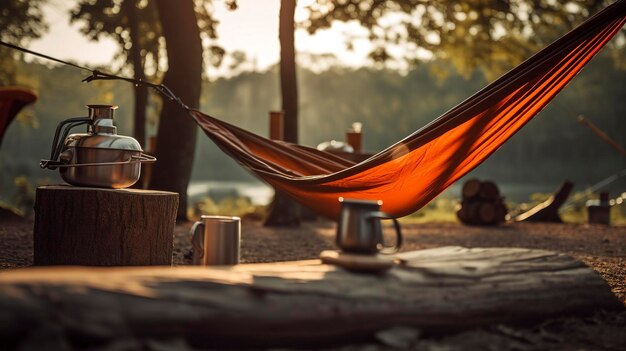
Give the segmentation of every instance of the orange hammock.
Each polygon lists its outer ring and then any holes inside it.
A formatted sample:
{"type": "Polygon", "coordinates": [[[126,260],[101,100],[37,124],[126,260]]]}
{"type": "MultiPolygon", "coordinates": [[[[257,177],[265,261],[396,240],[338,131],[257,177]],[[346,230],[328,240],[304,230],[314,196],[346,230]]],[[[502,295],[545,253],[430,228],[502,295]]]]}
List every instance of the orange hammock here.
{"type": "Polygon", "coordinates": [[[225,152],[247,169],[274,187],[288,194],[302,204],[327,217],[335,219],[339,212],[338,197],[377,200],[383,200],[382,210],[398,217],[412,213],[426,204],[450,185],[479,165],[549,103],[574,77],[583,67],[622,27],[626,20],[626,0],[614,3],[474,95],[416,132],[363,162],[356,164],[329,153],[303,146],[267,139],[194,110],[189,112],[207,135],[225,152]]]}

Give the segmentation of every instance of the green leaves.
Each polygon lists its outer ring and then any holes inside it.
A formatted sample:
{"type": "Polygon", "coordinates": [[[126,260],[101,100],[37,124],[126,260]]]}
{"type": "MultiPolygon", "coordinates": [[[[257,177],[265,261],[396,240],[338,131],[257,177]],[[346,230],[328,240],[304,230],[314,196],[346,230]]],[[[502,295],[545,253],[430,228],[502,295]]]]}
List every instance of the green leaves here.
{"type": "Polygon", "coordinates": [[[601,0],[570,0],[566,1],[532,0],[503,1],[499,0],[432,0],[319,0],[307,7],[309,18],[301,24],[311,33],[330,27],[334,21],[348,22],[355,21],[368,30],[373,49],[370,55],[371,61],[386,63],[393,61],[403,61],[410,64],[419,60],[441,59],[452,63],[460,74],[467,75],[480,66],[488,80],[492,79],[511,68],[588,17],[607,4],[601,0]],[[417,49],[428,50],[432,55],[416,55],[417,49]]]}

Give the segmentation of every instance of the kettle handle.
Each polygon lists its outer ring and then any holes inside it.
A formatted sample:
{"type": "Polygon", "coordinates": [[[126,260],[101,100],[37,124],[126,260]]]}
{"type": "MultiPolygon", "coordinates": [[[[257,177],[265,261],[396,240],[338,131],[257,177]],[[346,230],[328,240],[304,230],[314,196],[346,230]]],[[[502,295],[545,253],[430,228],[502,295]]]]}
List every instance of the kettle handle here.
{"type": "Polygon", "coordinates": [[[57,161],[62,149],[64,141],[68,134],[71,129],[80,125],[87,124],[92,120],[88,117],[77,117],[75,118],[70,118],[63,121],[57,126],[53,140],[52,145],[50,159],[51,162],[43,162],[39,164],[43,168],[55,169],[58,164],[54,161],[57,161]],[[62,128],[66,125],[69,125],[64,128],[62,128]]]}
{"type": "Polygon", "coordinates": [[[382,242],[383,249],[379,251],[382,254],[392,254],[398,252],[402,244],[402,238],[401,229],[399,223],[397,219],[386,213],[381,211],[370,212],[367,219],[391,219],[394,225],[396,233],[396,241],[395,245],[391,246],[386,246],[382,242]]]}
{"type": "Polygon", "coordinates": [[[85,166],[100,166],[123,165],[141,163],[152,163],[156,161],[156,157],[146,154],[142,153],[137,156],[132,156],[126,161],[105,162],[95,163],[69,164],[61,161],[47,160],[40,160],[40,168],[47,168],[54,169],[50,167],[59,168],[84,167],[85,166]]]}

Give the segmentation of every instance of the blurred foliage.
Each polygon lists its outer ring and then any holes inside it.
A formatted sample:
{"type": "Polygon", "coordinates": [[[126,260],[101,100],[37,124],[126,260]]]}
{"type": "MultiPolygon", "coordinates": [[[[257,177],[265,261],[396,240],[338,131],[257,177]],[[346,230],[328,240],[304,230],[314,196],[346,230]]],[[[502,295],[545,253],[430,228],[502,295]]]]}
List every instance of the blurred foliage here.
{"type": "Polygon", "coordinates": [[[43,18],[42,6],[46,0],[4,0],[0,2],[0,28],[3,28],[0,32],[0,40],[18,45],[26,43],[32,39],[38,38],[47,31],[48,27],[43,18]]]}
{"type": "Polygon", "coordinates": [[[158,76],[159,63],[162,51],[161,30],[157,11],[152,2],[139,0],[126,0],[122,1],[104,0],[81,0],[71,12],[70,23],[81,23],[81,33],[96,42],[106,36],[111,38],[118,43],[118,51],[113,58],[117,63],[112,62],[108,69],[112,68],[116,63],[120,68],[130,66],[131,69],[139,69],[144,70],[146,66],[151,67],[154,76],[158,76]],[[140,67],[133,67],[131,57],[131,49],[139,49],[143,62],[140,67]]]}
{"type": "MultiPolygon", "coordinates": [[[[600,54],[586,68],[552,103],[475,171],[474,175],[502,182],[557,184],[569,178],[579,186],[587,186],[626,167],[626,160],[576,121],[576,117],[582,113],[604,130],[621,145],[626,145],[626,106],[623,102],[626,89],[626,72],[612,69],[611,60],[606,54],[600,54]]],[[[326,140],[344,140],[346,130],[355,122],[363,122],[365,152],[375,152],[387,147],[417,130],[465,99],[487,83],[480,73],[475,73],[466,80],[447,65],[448,78],[442,81],[434,80],[430,73],[430,64],[424,64],[403,75],[395,71],[366,68],[355,70],[338,67],[316,74],[306,70],[298,71],[300,99],[300,139],[303,144],[314,146],[326,140]]],[[[268,111],[277,109],[280,103],[276,70],[263,73],[249,72],[227,79],[219,79],[205,86],[200,109],[216,117],[263,135],[268,133],[268,111]]],[[[203,137],[198,139],[198,154],[196,158],[193,179],[249,179],[236,163],[221,153],[208,138],[203,137]]]]}
{"type": "MultiPolygon", "coordinates": [[[[530,189],[525,196],[539,190],[549,192],[566,178],[573,181],[578,189],[583,189],[626,167],[626,160],[575,120],[582,113],[622,145],[626,145],[626,105],[623,100],[626,89],[626,72],[613,70],[610,55],[600,54],[550,105],[469,176],[492,179],[500,184],[527,184],[530,189]]],[[[395,71],[364,68],[356,70],[334,67],[320,73],[303,70],[299,72],[302,144],[314,146],[326,140],[342,140],[353,122],[363,122],[365,152],[376,152],[407,136],[487,84],[481,74],[475,73],[467,81],[448,66],[448,78],[442,81],[434,80],[430,74],[430,64],[424,64],[403,75],[395,71]]],[[[46,176],[51,182],[61,182],[57,172],[38,168],[39,160],[48,156],[55,127],[62,119],[86,115],[85,104],[110,102],[119,105],[116,116],[120,134],[129,135],[132,128],[132,86],[123,82],[102,81],[83,84],[84,72],[72,68],[20,63],[20,72],[31,77],[36,77],[40,98],[28,111],[39,123],[37,130],[27,123],[14,123],[10,125],[0,149],[0,200],[9,201],[16,176],[26,176],[33,185],[46,176]]],[[[263,135],[268,131],[268,111],[277,109],[280,103],[277,68],[264,72],[244,72],[240,75],[205,83],[200,109],[218,118],[263,135]]],[[[250,176],[206,137],[199,137],[192,180],[253,180],[250,176]]],[[[616,190],[624,192],[626,185],[622,182],[616,190]]]]}
{"type": "MultiPolygon", "coordinates": [[[[561,219],[566,223],[586,223],[588,220],[587,201],[598,199],[598,194],[592,192],[588,189],[572,193],[559,212],[561,219]]],[[[610,219],[612,225],[626,225],[626,203],[622,199],[617,203],[612,199],[611,204],[610,219]]],[[[541,203],[550,198],[551,193],[534,193],[530,195],[528,202],[513,205],[513,208],[518,209],[517,212],[521,213],[541,203]]],[[[621,198],[620,195],[617,199],[621,198]]]]}
{"type": "Polygon", "coordinates": [[[15,188],[15,192],[12,198],[12,203],[16,208],[20,210],[21,214],[28,214],[31,212],[35,202],[35,192],[34,188],[25,176],[20,176],[14,179],[15,188]]]}
{"type": "Polygon", "coordinates": [[[428,204],[416,212],[408,216],[402,218],[400,222],[407,223],[435,223],[458,222],[456,214],[459,208],[459,204],[457,199],[441,196],[436,198],[428,204]]]}
{"type": "MultiPolygon", "coordinates": [[[[75,9],[71,10],[71,22],[79,22],[83,25],[81,32],[94,41],[104,36],[109,36],[119,44],[119,50],[115,56],[119,65],[123,67],[130,61],[130,51],[134,44],[138,46],[144,61],[142,67],[149,68],[155,82],[162,78],[162,70],[168,65],[162,59],[166,50],[158,14],[154,1],[148,0],[81,0],[75,9]]],[[[196,17],[204,49],[204,65],[220,66],[226,51],[216,44],[218,22],[213,15],[213,0],[194,0],[196,17]]],[[[236,3],[232,0],[227,2],[228,8],[232,10],[236,9],[236,3]]]]}
{"type": "Polygon", "coordinates": [[[266,207],[264,206],[254,205],[248,197],[240,196],[230,196],[218,199],[210,197],[205,197],[194,203],[188,215],[191,220],[199,219],[201,215],[214,215],[235,216],[258,220],[265,217],[266,213],[266,207]]]}
{"type": "MultiPolygon", "coordinates": [[[[456,216],[456,213],[460,207],[459,199],[443,195],[438,197],[427,205],[413,214],[402,218],[400,222],[407,223],[452,223],[459,222],[456,216]]],[[[571,195],[570,200],[561,208],[560,215],[564,223],[585,224],[588,220],[588,214],[586,204],[586,200],[592,198],[597,198],[597,194],[592,194],[585,190],[571,195]]],[[[507,221],[545,201],[553,194],[549,193],[532,193],[526,202],[518,203],[507,201],[507,207],[509,210],[509,216],[507,216],[507,221]]],[[[618,203],[613,202],[610,212],[611,225],[622,226],[626,225],[626,201],[623,200],[618,203]]]]}
{"type": "MultiPolygon", "coordinates": [[[[43,17],[42,6],[46,0],[1,0],[0,5],[0,40],[15,45],[24,45],[33,39],[39,38],[49,29],[43,17]]],[[[14,85],[17,84],[17,67],[14,62],[21,59],[23,54],[19,52],[0,45],[0,86],[14,85]]]]}
{"type": "Polygon", "coordinates": [[[432,1],[410,0],[317,0],[307,7],[309,17],[301,25],[311,33],[331,27],[334,22],[356,22],[367,30],[367,38],[347,37],[349,49],[357,39],[367,39],[374,45],[369,57],[376,62],[402,61],[411,64],[427,59],[435,59],[439,62],[451,62],[460,74],[469,75],[476,68],[480,68],[489,80],[508,70],[548,43],[554,40],[613,1],[595,0],[570,0],[564,1],[542,0],[522,0],[512,1],[490,0],[438,0],[432,1]]]}

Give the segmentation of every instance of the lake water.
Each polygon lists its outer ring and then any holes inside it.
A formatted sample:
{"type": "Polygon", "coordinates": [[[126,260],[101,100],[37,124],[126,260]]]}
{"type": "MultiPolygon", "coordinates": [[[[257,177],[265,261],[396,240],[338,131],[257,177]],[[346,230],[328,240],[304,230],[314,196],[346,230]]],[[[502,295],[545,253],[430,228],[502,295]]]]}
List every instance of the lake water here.
{"type": "MultiPolygon", "coordinates": [[[[228,197],[248,197],[254,205],[265,205],[269,204],[273,197],[274,191],[271,187],[261,182],[231,181],[201,181],[191,183],[188,189],[188,196],[191,203],[205,197],[209,196],[219,201],[221,199],[228,197]]],[[[549,185],[543,184],[538,185],[526,184],[498,184],[502,195],[509,201],[520,202],[528,201],[531,193],[552,193],[558,188],[560,184],[549,185]]],[[[457,183],[445,190],[440,196],[448,198],[460,198],[460,195],[462,183],[457,183]]],[[[579,191],[582,189],[574,189],[574,191],[579,191]]]]}
{"type": "Polygon", "coordinates": [[[254,205],[268,205],[272,199],[274,194],[274,190],[266,184],[259,182],[227,181],[202,181],[200,182],[190,182],[187,193],[189,198],[189,202],[192,203],[204,197],[210,196],[212,198],[218,200],[227,197],[232,197],[239,196],[249,198],[254,205]]]}

